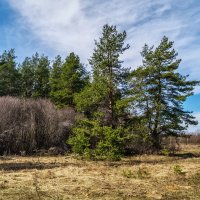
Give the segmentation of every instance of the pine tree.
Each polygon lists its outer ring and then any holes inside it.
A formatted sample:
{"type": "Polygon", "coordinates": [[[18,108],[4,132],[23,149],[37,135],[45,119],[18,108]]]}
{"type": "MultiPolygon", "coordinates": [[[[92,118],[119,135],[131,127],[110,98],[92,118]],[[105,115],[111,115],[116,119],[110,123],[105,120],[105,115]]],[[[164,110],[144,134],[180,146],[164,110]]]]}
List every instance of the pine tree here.
{"type": "Polygon", "coordinates": [[[77,97],[77,104],[81,111],[81,107],[86,110],[89,109],[91,112],[91,107],[94,107],[93,111],[101,111],[106,118],[104,120],[107,125],[114,127],[117,125],[117,102],[121,99],[122,95],[122,89],[125,82],[125,76],[127,75],[128,69],[122,68],[122,61],[120,61],[120,55],[129,48],[129,45],[124,45],[124,41],[126,38],[126,32],[118,32],[115,26],[104,25],[103,30],[102,36],[99,41],[95,41],[95,46],[94,52],[90,60],[90,64],[92,68],[93,74],[93,81],[91,86],[87,87],[85,91],[78,96],[77,97]]]}
{"type": "Polygon", "coordinates": [[[25,59],[20,67],[21,83],[22,88],[21,91],[21,96],[26,97],[32,97],[37,98],[39,97],[44,98],[48,98],[49,96],[50,88],[49,84],[50,68],[50,62],[47,57],[43,55],[41,56],[37,53],[36,53],[30,58],[25,58],[25,59]]]}
{"type": "Polygon", "coordinates": [[[50,93],[50,97],[51,99],[55,104],[59,104],[60,100],[60,99],[58,91],[62,88],[61,85],[61,78],[62,68],[63,62],[61,56],[58,55],[55,59],[53,63],[53,64],[50,75],[50,82],[49,82],[51,90],[50,93]]]}
{"type": "Polygon", "coordinates": [[[18,70],[16,67],[16,65],[15,58],[16,58],[14,49],[9,50],[11,51],[3,51],[5,52],[1,55],[0,56],[0,96],[10,95],[11,96],[15,96],[19,95],[20,89],[20,78],[18,70]]]}
{"type": "Polygon", "coordinates": [[[84,67],[80,62],[80,60],[78,56],[73,53],[69,53],[71,54],[66,58],[64,63],[61,64],[60,57],[56,64],[55,62],[52,74],[53,72],[51,79],[51,86],[52,88],[51,97],[54,101],[57,106],[61,108],[68,106],[71,107],[75,107],[74,98],[75,93],[79,93],[87,84],[89,79],[88,80],[88,75],[84,67]],[[58,80],[56,79],[59,78],[58,80]]]}
{"type": "Polygon", "coordinates": [[[118,32],[115,26],[104,25],[102,36],[99,41],[95,41],[95,46],[94,52],[90,60],[93,74],[92,83],[90,84],[79,94],[75,98],[78,110],[84,111],[88,119],[82,119],[77,122],[76,126],[73,130],[73,135],[70,137],[69,142],[72,146],[72,150],[84,156],[87,156],[98,159],[111,159],[118,160],[123,153],[125,139],[128,133],[126,129],[122,126],[119,119],[121,114],[119,111],[122,107],[123,91],[126,81],[126,77],[129,71],[129,70],[122,67],[122,61],[120,61],[120,55],[129,48],[129,45],[124,45],[124,41],[126,37],[126,32],[118,32]]]}
{"type": "Polygon", "coordinates": [[[33,95],[34,90],[34,86],[35,80],[34,81],[35,72],[35,68],[32,62],[32,59],[27,57],[25,59],[20,66],[20,70],[19,71],[21,75],[21,92],[20,92],[22,97],[32,97],[33,95]]]}
{"type": "Polygon", "coordinates": [[[184,132],[183,131],[187,128],[189,124],[195,124],[197,123],[192,115],[188,111],[184,111],[183,107],[183,103],[187,97],[192,95],[194,87],[200,82],[196,81],[187,81],[188,76],[183,76],[177,71],[181,60],[177,58],[177,54],[173,48],[173,42],[169,41],[167,37],[163,37],[160,44],[157,48],[149,47],[145,45],[141,54],[143,58],[143,65],[134,71],[132,75],[132,104],[137,114],[145,118],[147,123],[148,130],[153,140],[153,145],[155,149],[159,149],[160,145],[159,138],[161,134],[172,135],[177,135],[184,132]]]}
{"type": "Polygon", "coordinates": [[[49,81],[50,71],[50,62],[46,56],[42,55],[40,58],[37,53],[33,56],[32,60],[35,68],[34,75],[34,86],[33,97],[38,97],[47,98],[49,97],[50,89],[49,81]]]}

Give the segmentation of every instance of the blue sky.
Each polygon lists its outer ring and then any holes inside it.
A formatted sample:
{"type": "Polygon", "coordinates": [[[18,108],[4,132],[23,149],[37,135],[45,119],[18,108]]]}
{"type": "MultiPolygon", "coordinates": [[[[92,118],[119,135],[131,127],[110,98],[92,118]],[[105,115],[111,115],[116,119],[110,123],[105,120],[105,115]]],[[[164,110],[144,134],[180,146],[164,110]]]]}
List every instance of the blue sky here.
{"type": "MultiPolygon", "coordinates": [[[[141,58],[140,53],[142,46],[146,43],[150,45],[157,45],[164,35],[168,36],[170,40],[175,41],[174,46],[182,60],[179,70],[181,74],[189,74],[191,80],[200,79],[200,0],[110,0],[61,0],[57,1],[53,0],[0,0],[0,53],[11,48],[15,48],[18,61],[21,62],[25,56],[30,56],[36,52],[43,53],[52,59],[58,54],[65,56],[72,51],[79,55],[83,63],[87,64],[88,60],[92,53],[94,46],[94,39],[98,39],[101,33],[102,26],[107,23],[117,25],[119,30],[126,30],[128,35],[127,41],[131,46],[130,50],[123,55],[124,65],[134,68],[141,64],[141,58]]],[[[196,87],[194,96],[189,98],[184,105],[187,110],[193,111],[200,123],[200,87],[196,87]]],[[[200,128],[200,125],[196,127],[190,127],[190,132],[200,128]]]]}

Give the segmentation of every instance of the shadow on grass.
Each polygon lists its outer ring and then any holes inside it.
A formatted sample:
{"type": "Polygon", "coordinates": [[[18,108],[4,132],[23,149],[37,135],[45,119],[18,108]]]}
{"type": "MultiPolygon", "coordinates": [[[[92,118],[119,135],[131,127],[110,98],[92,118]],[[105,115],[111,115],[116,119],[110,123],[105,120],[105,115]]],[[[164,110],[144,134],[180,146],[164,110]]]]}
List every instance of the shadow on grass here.
{"type": "Polygon", "coordinates": [[[2,160],[6,160],[4,161],[9,160],[13,160],[13,158],[6,156],[0,156],[0,162],[2,160]]]}
{"type": "MultiPolygon", "coordinates": [[[[51,169],[59,167],[65,167],[69,166],[80,167],[84,165],[85,164],[81,162],[79,163],[75,163],[63,162],[65,163],[54,162],[44,163],[39,161],[37,162],[29,162],[31,161],[23,162],[9,162],[9,160],[13,160],[12,157],[2,157],[4,156],[0,157],[0,161],[4,161],[0,163],[0,170],[9,171],[13,171],[33,169],[43,170],[46,169],[51,169]]],[[[130,157],[131,159],[124,160],[118,161],[104,161],[104,165],[112,167],[118,167],[124,165],[131,165],[149,164],[153,165],[158,164],[164,164],[169,162],[170,161],[174,161],[183,159],[196,158],[200,158],[200,153],[177,153],[172,155],[166,156],[166,160],[165,158],[158,159],[158,156],[155,160],[154,158],[150,159],[144,159],[140,160],[140,158],[138,159],[134,159],[134,157],[130,157]]]]}
{"type": "Polygon", "coordinates": [[[54,164],[38,163],[32,163],[26,162],[24,163],[0,163],[0,170],[11,171],[15,171],[27,169],[36,169],[40,170],[45,169],[50,169],[55,168],[60,166],[58,164],[54,164]]]}
{"type": "Polygon", "coordinates": [[[162,164],[170,161],[164,160],[128,160],[126,161],[113,162],[111,161],[106,163],[107,166],[119,167],[123,165],[131,166],[136,165],[145,164],[149,164],[153,165],[158,164],[162,164]]]}
{"type": "Polygon", "coordinates": [[[200,158],[200,152],[199,154],[195,153],[196,154],[192,153],[175,153],[177,154],[170,155],[170,157],[183,158],[181,159],[194,158],[200,158]]]}
{"type": "Polygon", "coordinates": [[[61,167],[65,167],[70,166],[80,167],[80,164],[68,163],[69,162],[63,163],[51,163],[35,162],[27,162],[17,163],[14,162],[10,163],[6,162],[4,163],[0,163],[0,170],[9,171],[15,171],[24,170],[35,169],[39,170],[50,169],[61,167]]]}
{"type": "MultiPolygon", "coordinates": [[[[159,164],[163,164],[184,159],[195,158],[200,158],[200,154],[186,153],[177,153],[172,155],[166,156],[166,160],[165,158],[157,159],[150,159],[142,160],[138,159],[124,160],[115,162],[109,161],[111,162],[106,162],[106,165],[109,166],[118,167],[124,165],[132,166],[133,165],[148,164],[152,165],[159,164]]],[[[160,156],[162,156],[161,154],[160,156]]]]}

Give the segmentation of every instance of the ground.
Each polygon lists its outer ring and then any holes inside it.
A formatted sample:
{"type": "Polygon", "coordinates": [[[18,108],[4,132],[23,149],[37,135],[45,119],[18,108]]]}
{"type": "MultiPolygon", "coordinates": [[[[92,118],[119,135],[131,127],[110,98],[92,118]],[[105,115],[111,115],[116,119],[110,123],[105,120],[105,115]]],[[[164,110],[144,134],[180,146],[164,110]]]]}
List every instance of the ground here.
{"type": "Polygon", "coordinates": [[[196,145],[187,145],[182,147],[182,151],[173,156],[146,155],[129,157],[116,162],[100,161],[85,161],[71,155],[54,157],[0,157],[0,200],[9,200],[13,199],[24,200],[31,199],[36,200],[51,199],[60,200],[67,199],[74,200],[78,199],[85,200],[93,199],[98,200],[102,199],[105,200],[149,200],[153,199],[174,200],[200,200],[200,146],[196,145]]]}

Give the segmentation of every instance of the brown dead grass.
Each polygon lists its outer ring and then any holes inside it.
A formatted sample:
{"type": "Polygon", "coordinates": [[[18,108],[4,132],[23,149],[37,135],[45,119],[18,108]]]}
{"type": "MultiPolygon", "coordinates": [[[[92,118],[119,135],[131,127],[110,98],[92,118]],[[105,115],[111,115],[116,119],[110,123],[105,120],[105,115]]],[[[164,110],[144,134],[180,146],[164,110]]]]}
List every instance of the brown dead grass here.
{"type": "Polygon", "coordinates": [[[117,200],[142,199],[167,199],[171,200],[186,199],[196,200],[200,199],[200,146],[186,146],[182,152],[173,157],[150,155],[137,156],[126,158],[118,162],[101,162],[80,160],[72,156],[52,157],[6,157],[0,158],[0,199],[5,200],[15,199],[24,200],[30,199],[34,200],[47,199],[53,199],[57,200],[66,199],[74,200],[79,199],[83,200],[96,199],[117,200]],[[174,169],[176,165],[184,173],[180,173],[174,169]]]}

